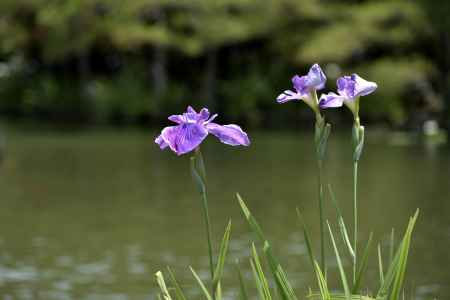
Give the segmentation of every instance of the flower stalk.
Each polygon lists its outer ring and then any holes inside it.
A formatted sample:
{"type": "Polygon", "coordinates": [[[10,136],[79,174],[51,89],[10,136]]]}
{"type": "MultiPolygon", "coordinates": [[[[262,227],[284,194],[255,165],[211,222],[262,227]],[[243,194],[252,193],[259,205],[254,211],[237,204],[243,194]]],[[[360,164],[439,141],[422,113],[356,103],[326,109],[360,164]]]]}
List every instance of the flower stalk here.
{"type": "Polygon", "coordinates": [[[316,105],[314,110],[316,113],[315,131],[314,140],[315,140],[316,156],[318,168],[318,182],[319,204],[319,211],[320,233],[320,243],[321,267],[325,273],[326,267],[326,258],[325,235],[325,227],[324,204],[324,193],[323,170],[323,163],[325,156],[328,138],[331,130],[331,125],[325,122],[325,120],[321,114],[318,105],[317,95],[315,91],[311,93],[313,101],[316,105]]]}
{"type": "MultiPolygon", "coordinates": [[[[201,200],[202,212],[206,229],[207,242],[208,248],[209,261],[211,281],[213,281],[214,277],[214,265],[213,250],[211,232],[211,224],[209,215],[208,202],[206,188],[206,174],[204,162],[202,154],[199,147],[197,147],[194,152],[194,156],[191,157],[191,171],[193,178],[196,183],[199,190],[201,196],[201,200]]],[[[214,290],[213,293],[214,296],[214,290]]]]}
{"type": "MultiPolygon", "coordinates": [[[[354,228],[353,247],[354,251],[353,262],[353,284],[356,280],[358,252],[358,202],[357,197],[358,175],[358,163],[361,156],[364,144],[364,127],[360,125],[360,120],[356,110],[354,121],[352,133],[353,149],[353,208],[354,228]]],[[[356,106],[358,106],[359,98],[356,102],[356,106]]]]}

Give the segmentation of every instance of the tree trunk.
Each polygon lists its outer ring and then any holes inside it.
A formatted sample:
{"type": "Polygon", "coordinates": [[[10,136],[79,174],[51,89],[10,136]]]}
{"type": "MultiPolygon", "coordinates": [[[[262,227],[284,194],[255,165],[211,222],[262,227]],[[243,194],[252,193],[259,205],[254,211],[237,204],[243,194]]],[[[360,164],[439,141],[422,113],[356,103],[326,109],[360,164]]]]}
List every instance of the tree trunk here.
{"type": "MultiPolygon", "coordinates": [[[[152,101],[161,101],[163,96],[166,92],[168,83],[167,67],[167,55],[165,46],[158,44],[153,49],[153,57],[151,65],[151,75],[153,91],[153,97],[152,101]]],[[[154,18],[159,25],[164,25],[166,22],[166,16],[163,10],[161,8],[154,10],[154,18]]]]}
{"type": "Polygon", "coordinates": [[[153,59],[151,67],[152,81],[154,101],[160,101],[162,96],[164,95],[167,89],[168,78],[166,69],[167,61],[166,49],[162,46],[155,46],[153,54],[153,59]]]}
{"type": "Polygon", "coordinates": [[[217,51],[214,49],[208,51],[206,59],[206,63],[204,79],[203,90],[203,97],[206,104],[210,111],[214,111],[217,110],[217,105],[215,92],[216,88],[217,66],[217,51]]]}

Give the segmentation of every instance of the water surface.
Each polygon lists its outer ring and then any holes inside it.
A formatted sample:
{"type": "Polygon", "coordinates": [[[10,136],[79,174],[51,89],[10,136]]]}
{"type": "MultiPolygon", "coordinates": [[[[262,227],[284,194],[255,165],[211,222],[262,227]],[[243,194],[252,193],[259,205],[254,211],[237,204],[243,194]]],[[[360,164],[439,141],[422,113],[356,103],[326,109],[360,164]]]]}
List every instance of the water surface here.
{"type": "MultiPolygon", "coordinates": [[[[2,131],[6,136],[6,156],[0,168],[0,299],[155,299],[156,288],[152,274],[169,264],[191,296],[198,299],[194,282],[186,266],[191,265],[205,278],[208,274],[208,260],[199,200],[188,170],[188,156],[177,157],[172,153],[159,151],[153,143],[155,132],[132,130],[99,130],[63,131],[7,127],[2,131]]],[[[271,240],[299,295],[305,294],[309,285],[315,287],[303,240],[295,214],[295,207],[302,207],[317,249],[318,238],[316,169],[310,135],[294,133],[252,133],[252,146],[246,150],[223,146],[210,137],[204,147],[209,183],[210,209],[216,246],[230,217],[233,223],[230,263],[225,272],[224,293],[231,298],[236,294],[235,274],[231,262],[239,259],[252,288],[248,263],[251,235],[237,204],[235,193],[239,191],[271,240]]],[[[398,233],[404,230],[408,218],[419,206],[421,213],[413,239],[406,291],[417,299],[450,299],[450,161],[448,148],[422,145],[395,146],[382,136],[369,133],[360,171],[360,206],[361,240],[366,239],[369,231],[374,229],[376,241],[381,241],[384,255],[387,260],[389,233],[394,226],[398,233]]],[[[351,156],[346,133],[331,136],[326,176],[333,185],[349,223],[351,219],[351,156]]],[[[367,279],[373,289],[378,279],[374,255],[367,279]]],[[[338,288],[336,265],[329,250],[330,278],[338,288]]],[[[328,204],[327,216],[335,225],[335,213],[328,204]]]]}

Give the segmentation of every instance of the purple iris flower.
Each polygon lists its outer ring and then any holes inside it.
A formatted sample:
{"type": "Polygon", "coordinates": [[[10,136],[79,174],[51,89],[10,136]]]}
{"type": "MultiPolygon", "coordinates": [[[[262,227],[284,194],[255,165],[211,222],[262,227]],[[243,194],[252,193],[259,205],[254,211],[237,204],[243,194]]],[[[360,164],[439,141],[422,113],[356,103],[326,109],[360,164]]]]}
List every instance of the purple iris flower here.
{"type": "Polygon", "coordinates": [[[295,75],[292,79],[293,86],[295,91],[289,90],[285,91],[277,97],[277,103],[284,103],[293,100],[302,100],[306,101],[311,106],[310,100],[311,102],[310,92],[314,90],[319,90],[323,88],[326,81],[326,77],[318,64],[314,64],[310,69],[307,75],[301,76],[295,75]]]}
{"type": "Polygon", "coordinates": [[[203,107],[198,114],[191,106],[188,106],[187,111],[181,115],[173,115],[169,116],[169,120],[178,124],[177,126],[173,126],[165,127],[159,136],[155,139],[155,143],[159,145],[162,150],[168,147],[178,155],[187,153],[197,148],[209,133],[215,135],[222,143],[234,146],[240,145],[249,146],[250,142],[246,133],[237,125],[232,124],[226,125],[220,125],[212,122],[217,116],[217,114],[210,116],[209,110],[203,107]]]}
{"type": "Polygon", "coordinates": [[[350,105],[357,99],[361,96],[363,96],[373,93],[377,88],[377,83],[368,81],[355,74],[350,75],[352,76],[345,76],[338,78],[337,83],[337,88],[338,94],[331,92],[327,94],[323,94],[320,98],[319,105],[322,108],[328,108],[339,107],[344,104],[350,105]]]}

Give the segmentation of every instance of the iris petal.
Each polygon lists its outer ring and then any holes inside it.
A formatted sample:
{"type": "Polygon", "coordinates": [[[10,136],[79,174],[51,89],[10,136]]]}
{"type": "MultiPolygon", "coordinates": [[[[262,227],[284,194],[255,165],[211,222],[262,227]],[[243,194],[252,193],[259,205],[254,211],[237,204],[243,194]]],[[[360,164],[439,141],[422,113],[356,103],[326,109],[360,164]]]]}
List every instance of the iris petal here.
{"type": "Polygon", "coordinates": [[[160,149],[163,150],[168,147],[168,145],[164,140],[160,134],[155,140],[155,143],[159,145],[160,149]]]}
{"type": "Polygon", "coordinates": [[[371,82],[366,80],[362,78],[356,74],[352,74],[352,80],[355,82],[354,87],[354,97],[363,96],[370,94],[376,90],[378,86],[375,82],[371,82]]]}
{"type": "Polygon", "coordinates": [[[333,108],[342,106],[345,99],[344,97],[336,94],[336,93],[331,92],[327,94],[322,94],[320,98],[319,103],[320,108],[333,108]]]}
{"type": "Polygon", "coordinates": [[[306,77],[306,84],[309,89],[315,88],[313,89],[319,90],[323,88],[325,84],[326,80],[326,77],[322,70],[318,64],[314,64],[310,69],[306,77]]]}
{"type": "Polygon", "coordinates": [[[233,124],[225,125],[221,125],[214,123],[209,123],[205,125],[208,131],[208,132],[212,134],[218,138],[222,143],[234,146],[242,145],[246,146],[250,145],[250,141],[246,133],[237,125],[233,124]]]}
{"type": "Polygon", "coordinates": [[[175,126],[166,127],[162,131],[161,136],[165,143],[167,143],[171,150],[175,152],[178,156],[189,152],[195,149],[205,139],[208,134],[208,132],[204,126],[196,123],[191,123],[175,126]]]}
{"type": "Polygon", "coordinates": [[[294,100],[298,100],[302,99],[302,95],[300,93],[289,90],[287,90],[285,91],[277,97],[277,102],[279,103],[283,103],[294,100]]]}

